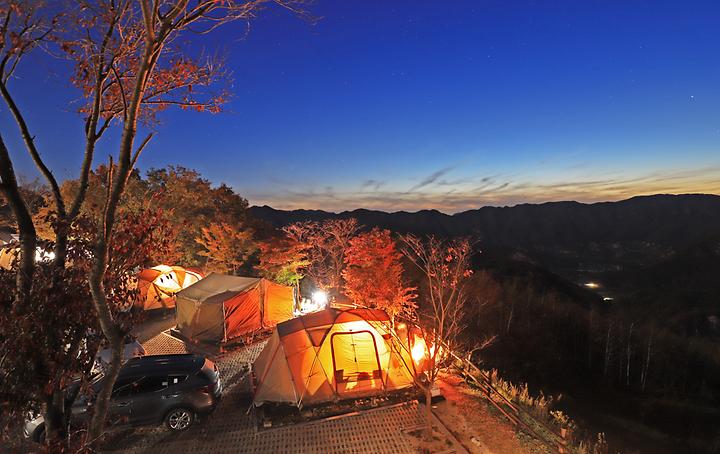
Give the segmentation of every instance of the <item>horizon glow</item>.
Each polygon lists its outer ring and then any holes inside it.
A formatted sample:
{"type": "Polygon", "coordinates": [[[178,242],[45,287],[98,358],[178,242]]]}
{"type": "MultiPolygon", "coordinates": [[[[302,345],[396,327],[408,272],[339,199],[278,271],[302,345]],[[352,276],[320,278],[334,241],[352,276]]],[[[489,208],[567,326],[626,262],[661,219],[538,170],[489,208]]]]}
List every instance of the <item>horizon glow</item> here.
{"type": "MultiPolygon", "coordinates": [[[[320,2],[312,10],[323,19],[313,26],[276,7],[259,16],[245,38],[243,25],[225,27],[205,37],[195,37],[191,53],[205,50],[226,55],[235,97],[219,115],[169,109],[161,114],[157,134],[140,160],[141,170],[173,164],[195,169],[215,183],[226,182],[255,205],[340,211],[362,208],[390,211],[432,209],[450,213],[491,205],[499,206],[565,200],[599,202],[659,193],[720,193],[720,36],[717,32],[720,3],[700,1],[642,4],[561,1],[549,6],[532,2],[456,1],[439,9],[431,2],[320,2]]],[[[82,157],[82,120],[74,111],[79,94],[62,78],[64,63],[35,53],[23,63],[10,86],[27,119],[40,151],[59,179],[76,178],[82,157]]],[[[0,125],[19,174],[30,180],[38,175],[4,106],[0,106],[0,125]]],[[[117,130],[100,142],[94,165],[105,162],[118,146],[117,130]]]]}

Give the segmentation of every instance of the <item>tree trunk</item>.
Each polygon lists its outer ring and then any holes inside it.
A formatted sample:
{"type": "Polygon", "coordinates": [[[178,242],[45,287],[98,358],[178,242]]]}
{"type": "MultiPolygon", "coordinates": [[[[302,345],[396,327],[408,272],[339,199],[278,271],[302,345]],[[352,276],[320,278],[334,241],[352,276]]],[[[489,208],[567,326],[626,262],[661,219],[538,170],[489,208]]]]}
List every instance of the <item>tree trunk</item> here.
{"type": "MultiPolygon", "coordinates": [[[[37,234],[29,211],[21,195],[9,154],[0,135],[0,175],[2,191],[8,201],[17,223],[20,242],[20,249],[19,264],[16,277],[15,304],[13,310],[16,314],[22,314],[30,310],[34,310],[31,299],[31,294],[33,278],[36,267],[35,258],[37,247],[37,234]]],[[[67,422],[63,391],[56,385],[52,389],[46,392],[43,404],[43,416],[45,420],[46,443],[53,444],[66,437],[67,422]]],[[[66,242],[61,242],[62,249],[56,257],[56,261],[60,260],[64,264],[66,242]]]]}
{"type": "Polygon", "coordinates": [[[603,371],[603,376],[607,379],[609,372],[610,363],[611,355],[611,334],[612,326],[611,322],[608,322],[607,335],[606,334],[605,349],[603,371]]]}
{"type": "Polygon", "coordinates": [[[651,330],[648,341],[645,361],[643,367],[642,375],[641,380],[641,391],[644,392],[645,390],[648,376],[649,368],[651,357],[652,344],[653,338],[653,333],[651,330]]]}
{"type": "Polygon", "coordinates": [[[114,384],[120,371],[122,364],[122,338],[118,335],[114,335],[110,340],[111,360],[109,365],[105,370],[105,374],[102,387],[96,398],[93,415],[88,430],[88,437],[87,444],[91,446],[96,443],[103,434],[105,421],[114,384]]]}
{"type": "Polygon", "coordinates": [[[109,258],[109,248],[118,205],[125,188],[128,176],[132,170],[133,160],[132,156],[134,140],[137,132],[137,119],[147,78],[163,47],[150,40],[146,46],[135,80],[135,84],[130,104],[125,116],[118,157],[117,173],[112,181],[108,181],[109,192],[95,250],[95,262],[89,274],[89,282],[94,307],[103,333],[108,341],[111,352],[111,362],[106,373],[102,388],[98,395],[88,433],[88,443],[96,443],[103,432],[113,386],[121,368],[122,356],[122,338],[118,327],[113,318],[111,309],[105,291],[103,282],[109,258]]]}
{"type": "Polygon", "coordinates": [[[588,371],[592,371],[593,357],[593,339],[594,313],[594,309],[595,308],[591,307],[589,315],[588,330],[588,338],[587,343],[588,341],[587,356],[587,365],[588,371]]]}
{"type": "Polygon", "coordinates": [[[15,306],[14,311],[19,314],[23,313],[29,309],[32,282],[35,269],[35,255],[37,243],[37,234],[29,211],[20,193],[13,166],[7,149],[1,136],[0,137],[0,186],[16,219],[20,241],[20,251],[19,264],[16,276],[15,306]]]}
{"type": "Polygon", "coordinates": [[[629,389],[630,385],[631,360],[632,356],[632,345],[631,343],[632,339],[632,335],[634,324],[634,322],[630,324],[627,342],[626,357],[627,357],[626,374],[626,385],[629,389]]]}
{"type": "Polygon", "coordinates": [[[433,440],[432,414],[432,383],[429,382],[425,389],[425,404],[426,410],[425,414],[426,418],[426,426],[424,432],[424,439],[429,442],[433,440]]]}
{"type": "Polygon", "coordinates": [[[57,389],[45,395],[45,402],[43,415],[45,423],[45,443],[49,446],[66,437],[67,422],[64,416],[65,412],[64,399],[63,391],[57,389]]]}

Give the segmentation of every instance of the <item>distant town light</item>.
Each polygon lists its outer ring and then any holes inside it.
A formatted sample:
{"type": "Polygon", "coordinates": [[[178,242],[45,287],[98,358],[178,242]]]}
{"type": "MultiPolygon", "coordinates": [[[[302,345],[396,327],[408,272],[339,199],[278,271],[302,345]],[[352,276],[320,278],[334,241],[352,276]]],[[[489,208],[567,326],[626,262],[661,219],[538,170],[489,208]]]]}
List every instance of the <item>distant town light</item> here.
{"type": "Polygon", "coordinates": [[[594,282],[588,282],[584,284],[585,287],[593,289],[599,288],[600,286],[598,283],[594,282]]]}

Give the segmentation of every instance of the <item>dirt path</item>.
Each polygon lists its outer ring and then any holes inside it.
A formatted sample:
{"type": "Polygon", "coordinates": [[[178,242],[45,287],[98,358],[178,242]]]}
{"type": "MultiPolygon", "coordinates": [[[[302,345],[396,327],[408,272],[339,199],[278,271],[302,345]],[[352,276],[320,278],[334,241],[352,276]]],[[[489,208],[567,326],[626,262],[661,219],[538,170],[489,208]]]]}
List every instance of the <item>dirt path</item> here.
{"type": "Polygon", "coordinates": [[[437,382],[445,399],[434,406],[433,411],[444,424],[470,452],[479,454],[542,453],[546,452],[543,448],[517,434],[513,426],[505,419],[491,410],[478,391],[467,386],[461,378],[451,375],[445,375],[437,382]]]}

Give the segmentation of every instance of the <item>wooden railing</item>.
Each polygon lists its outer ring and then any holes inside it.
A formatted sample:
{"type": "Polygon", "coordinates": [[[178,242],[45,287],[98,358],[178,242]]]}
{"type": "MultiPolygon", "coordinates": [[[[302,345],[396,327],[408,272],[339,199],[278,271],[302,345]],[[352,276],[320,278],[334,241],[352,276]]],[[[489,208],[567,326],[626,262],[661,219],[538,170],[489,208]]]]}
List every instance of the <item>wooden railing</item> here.
{"type": "Polygon", "coordinates": [[[480,389],[491,404],[514,425],[547,446],[551,451],[561,454],[573,451],[568,445],[565,430],[559,433],[544,421],[536,417],[510,400],[495,387],[489,374],[478,367],[468,359],[464,358],[449,350],[451,355],[456,362],[456,366],[466,380],[470,381],[480,389]],[[527,422],[530,421],[543,429],[540,431],[536,430],[527,422]]]}

